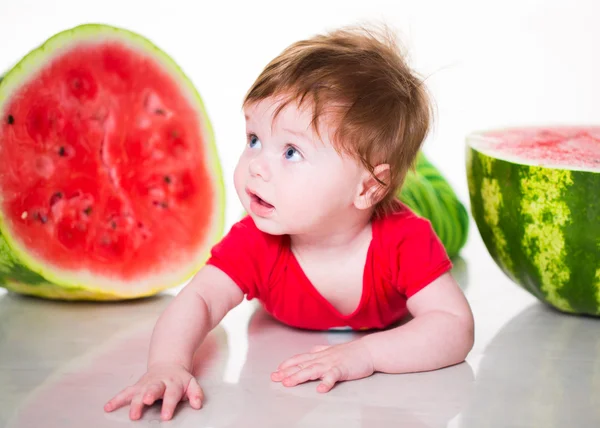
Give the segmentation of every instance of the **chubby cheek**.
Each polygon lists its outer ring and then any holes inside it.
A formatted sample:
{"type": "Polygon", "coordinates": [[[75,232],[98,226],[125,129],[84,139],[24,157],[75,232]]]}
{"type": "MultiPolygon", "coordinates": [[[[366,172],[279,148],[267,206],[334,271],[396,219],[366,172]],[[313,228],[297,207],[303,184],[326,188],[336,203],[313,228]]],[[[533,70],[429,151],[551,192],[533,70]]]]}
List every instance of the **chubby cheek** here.
{"type": "Polygon", "coordinates": [[[288,216],[295,217],[295,215],[300,213],[311,201],[311,192],[306,191],[306,186],[296,183],[288,183],[288,184],[277,187],[276,196],[276,206],[278,211],[288,216]]]}
{"type": "Polygon", "coordinates": [[[247,167],[241,159],[236,166],[234,170],[233,178],[234,180],[234,186],[240,200],[245,204],[245,200],[246,192],[245,194],[246,180],[246,175],[247,167]]]}
{"type": "Polygon", "coordinates": [[[339,205],[339,195],[331,185],[331,178],[321,177],[318,178],[314,177],[297,175],[294,179],[286,180],[286,185],[278,187],[277,191],[278,211],[285,216],[284,218],[291,221],[290,226],[300,232],[322,222],[324,218],[339,205]]]}

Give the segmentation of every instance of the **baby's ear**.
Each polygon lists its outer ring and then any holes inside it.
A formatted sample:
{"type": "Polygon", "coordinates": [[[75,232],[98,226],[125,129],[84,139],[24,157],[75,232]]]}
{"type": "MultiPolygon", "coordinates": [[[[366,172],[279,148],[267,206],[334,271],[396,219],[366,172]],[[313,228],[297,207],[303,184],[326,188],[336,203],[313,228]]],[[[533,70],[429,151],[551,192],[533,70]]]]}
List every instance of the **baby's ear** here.
{"type": "Polygon", "coordinates": [[[367,209],[377,204],[385,195],[390,182],[390,169],[389,164],[376,165],[372,174],[366,170],[365,176],[361,184],[359,191],[355,200],[355,206],[359,209],[367,209]]]}

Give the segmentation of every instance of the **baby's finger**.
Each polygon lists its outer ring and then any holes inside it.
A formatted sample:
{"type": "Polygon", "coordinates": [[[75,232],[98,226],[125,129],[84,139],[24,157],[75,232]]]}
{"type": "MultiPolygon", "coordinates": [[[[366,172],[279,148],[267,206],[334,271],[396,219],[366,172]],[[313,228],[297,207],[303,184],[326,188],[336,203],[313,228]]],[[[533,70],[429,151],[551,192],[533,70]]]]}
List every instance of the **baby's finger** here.
{"type": "Polygon", "coordinates": [[[331,390],[335,384],[337,382],[341,380],[342,374],[341,370],[337,367],[334,366],[329,370],[325,372],[321,378],[322,382],[317,386],[317,392],[325,393],[331,390]]]}
{"type": "Polygon", "coordinates": [[[126,388],[120,392],[114,397],[105,404],[104,409],[107,412],[111,412],[125,405],[129,404],[134,394],[135,390],[132,386],[126,388]]]}
{"type": "Polygon", "coordinates": [[[321,378],[326,371],[326,367],[322,364],[312,364],[290,376],[282,380],[282,384],[288,387],[295,386],[301,383],[311,380],[315,380],[321,378]]]}
{"type": "Polygon", "coordinates": [[[189,383],[187,388],[186,395],[188,398],[191,406],[196,409],[200,409],[204,400],[204,396],[203,391],[196,379],[192,377],[189,383]]]}
{"type": "Polygon", "coordinates": [[[159,382],[150,385],[146,387],[143,393],[143,403],[149,406],[153,404],[157,400],[161,398],[165,392],[166,386],[164,382],[159,382]]]}
{"type": "Polygon", "coordinates": [[[298,363],[298,364],[281,369],[276,371],[271,374],[272,381],[281,381],[286,378],[302,370],[308,366],[308,364],[298,363]]]}
{"type": "Polygon", "coordinates": [[[280,370],[300,364],[305,364],[318,357],[314,354],[306,353],[304,354],[300,354],[292,357],[280,364],[276,369],[280,370]]]}
{"type": "Polygon", "coordinates": [[[137,394],[132,398],[131,403],[129,415],[131,420],[137,420],[141,418],[144,405],[143,400],[143,395],[141,393],[137,394]]]}
{"type": "Polygon", "coordinates": [[[312,348],[310,352],[313,353],[315,353],[323,351],[331,347],[330,345],[317,345],[312,348]]]}
{"type": "Polygon", "coordinates": [[[171,419],[177,405],[181,399],[183,395],[183,390],[179,384],[168,383],[163,398],[163,403],[161,415],[163,420],[167,420],[171,419]]]}

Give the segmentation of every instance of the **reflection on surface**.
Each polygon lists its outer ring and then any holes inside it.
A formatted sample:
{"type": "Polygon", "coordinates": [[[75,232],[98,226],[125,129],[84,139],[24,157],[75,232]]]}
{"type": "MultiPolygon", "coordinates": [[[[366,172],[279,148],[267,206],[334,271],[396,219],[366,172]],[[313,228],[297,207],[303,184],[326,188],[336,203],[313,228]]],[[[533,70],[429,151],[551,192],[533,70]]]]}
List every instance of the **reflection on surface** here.
{"type": "Polygon", "coordinates": [[[472,401],[461,417],[461,427],[467,428],[520,426],[525,427],[600,427],[600,319],[566,315],[558,312],[540,303],[535,303],[523,311],[502,328],[486,348],[478,372],[472,401]]]}
{"type": "MultiPolygon", "coordinates": [[[[377,375],[358,381],[341,383],[328,394],[317,394],[315,382],[288,389],[270,380],[270,374],[281,361],[295,353],[304,352],[318,344],[335,344],[353,339],[356,334],[347,332],[321,333],[300,331],[283,326],[259,309],[248,323],[231,323],[244,331],[234,333],[248,336],[248,350],[236,384],[225,382],[228,361],[240,360],[241,355],[229,355],[236,346],[228,347],[227,332],[220,326],[209,334],[196,356],[194,370],[206,394],[205,407],[199,411],[192,410],[187,403],[179,404],[174,420],[168,424],[179,427],[267,427],[271,426],[308,427],[326,426],[361,427],[443,427],[467,405],[473,381],[473,372],[467,363],[435,372],[406,375],[377,375]]],[[[16,296],[0,297],[0,377],[4,390],[0,394],[0,416],[4,427],[84,427],[147,426],[159,423],[159,405],[146,409],[142,421],[128,421],[128,407],[107,415],[101,407],[115,393],[138,379],[145,369],[150,336],[157,318],[173,296],[163,296],[141,301],[116,304],[74,304],[44,301],[16,296]]]]}
{"type": "Polygon", "coordinates": [[[469,399],[474,376],[469,365],[465,363],[439,371],[406,375],[394,375],[378,374],[362,380],[340,383],[328,394],[320,394],[316,392],[317,381],[289,388],[270,381],[270,373],[285,359],[297,353],[305,352],[315,345],[331,345],[351,340],[359,336],[355,333],[341,332],[319,333],[296,330],[282,326],[259,308],[250,322],[248,356],[237,386],[232,388],[229,404],[235,403],[236,410],[227,422],[213,425],[221,427],[249,426],[253,427],[276,426],[305,427],[327,426],[356,427],[444,427],[466,404],[469,399]]]}
{"type": "Polygon", "coordinates": [[[8,426],[24,427],[53,426],[69,426],[70,421],[86,422],[86,412],[96,420],[99,416],[98,407],[99,400],[105,400],[107,394],[119,387],[128,376],[119,376],[125,371],[142,368],[146,360],[148,339],[157,318],[173,297],[165,295],[130,302],[116,303],[75,303],[51,301],[5,293],[0,299],[0,381],[5,389],[0,394],[0,418],[3,427],[8,419],[8,426]]]}

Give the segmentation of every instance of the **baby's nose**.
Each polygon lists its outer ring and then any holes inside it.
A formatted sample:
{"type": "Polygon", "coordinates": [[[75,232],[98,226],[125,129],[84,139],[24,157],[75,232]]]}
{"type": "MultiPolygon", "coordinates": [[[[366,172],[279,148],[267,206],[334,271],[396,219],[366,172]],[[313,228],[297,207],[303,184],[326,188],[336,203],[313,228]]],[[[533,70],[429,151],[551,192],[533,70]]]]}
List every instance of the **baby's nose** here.
{"type": "Polygon", "coordinates": [[[270,169],[267,160],[262,156],[257,156],[251,160],[249,164],[249,168],[250,174],[254,177],[260,176],[263,180],[268,181],[270,178],[270,169]]]}

